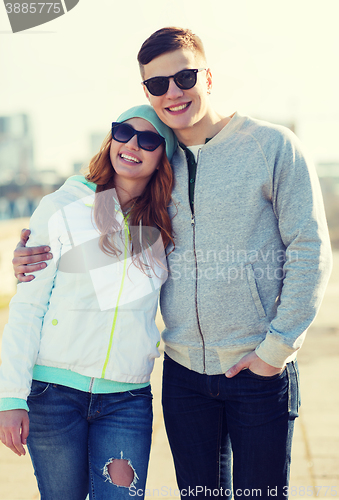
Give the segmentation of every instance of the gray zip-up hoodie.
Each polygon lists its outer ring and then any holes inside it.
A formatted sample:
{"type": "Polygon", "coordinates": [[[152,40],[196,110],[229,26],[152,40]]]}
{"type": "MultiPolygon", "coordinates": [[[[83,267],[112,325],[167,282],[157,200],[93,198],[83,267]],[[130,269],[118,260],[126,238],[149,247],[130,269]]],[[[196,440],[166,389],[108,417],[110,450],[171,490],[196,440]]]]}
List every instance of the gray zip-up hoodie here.
{"type": "Polygon", "coordinates": [[[223,373],[246,354],[254,350],[261,359],[273,366],[280,367],[294,358],[304,339],[306,331],[318,311],[331,270],[331,250],[320,188],[314,166],[305,155],[296,136],[286,128],[242,116],[236,113],[222,131],[201,148],[198,155],[193,217],[189,204],[187,163],[184,151],[179,146],[172,160],[176,180],[173,195],[173,205],[170,209],[175,236],[176,248],[168,257],[170,276],[161,291],[161,309],[166,326],[163,337],[168,355],[177,362],[200,373],[214,374],[223,373]]]}

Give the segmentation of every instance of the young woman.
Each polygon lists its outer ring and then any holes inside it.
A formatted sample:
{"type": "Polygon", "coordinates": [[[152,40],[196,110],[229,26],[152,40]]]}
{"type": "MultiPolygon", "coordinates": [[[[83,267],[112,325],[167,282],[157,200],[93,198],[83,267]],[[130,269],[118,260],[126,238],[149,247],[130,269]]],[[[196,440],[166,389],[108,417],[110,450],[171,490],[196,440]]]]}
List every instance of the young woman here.
{"type": "Polygon", "coordinates": [[[149,381],[155,358],[159,356],[159,335],[155,322],[159,288],[167,276],[164,248],[173,240],[167,208],[170,202],[173,179],[169,162],[176,146],[175,135],[158,118],[150,106],[139,106],[126,111],[114,123],[98,154],[91,160],[87,175],[70,177],[58,191],[45,197],[31,218],[30,246],[48,241],[54,256],[45,269],[38,271],[34,280],[20,285],[11,303],[9,321],[3,334],[2,363],[0,370],[0,440],[19,456],[26,453],[23,445],[27,443],[42,499],[83,500],[89,494],[91,499],[130,498],[130,488],[145,489],[152,430],[152,398],[149,381]]]}

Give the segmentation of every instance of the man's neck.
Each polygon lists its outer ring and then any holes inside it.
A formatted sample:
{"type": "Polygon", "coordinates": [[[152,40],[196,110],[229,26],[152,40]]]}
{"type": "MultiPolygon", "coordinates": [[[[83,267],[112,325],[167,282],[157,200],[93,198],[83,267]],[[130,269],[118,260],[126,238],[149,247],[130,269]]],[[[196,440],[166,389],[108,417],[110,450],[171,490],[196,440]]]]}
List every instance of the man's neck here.
{"type": "Polygon", "coordinates": [[[186,146],[189,146],[205,144],[206,138],[211,138],[218,134],[227,124],[231,119],[233,115],[229,117],[225,117],[213,111],[206,115],[201,121],[197,123],[192,126],[185,129],[178,129],[174,130],[177,137],[178,141],[186,146]]]}

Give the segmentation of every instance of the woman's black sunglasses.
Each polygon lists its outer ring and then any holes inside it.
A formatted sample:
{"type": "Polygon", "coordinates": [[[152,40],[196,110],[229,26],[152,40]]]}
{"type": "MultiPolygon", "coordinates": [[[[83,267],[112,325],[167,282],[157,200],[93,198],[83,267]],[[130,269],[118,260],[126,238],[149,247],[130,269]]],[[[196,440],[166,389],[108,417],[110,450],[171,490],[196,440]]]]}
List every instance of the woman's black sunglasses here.
{"type": "Polygon", "coordinates": [[[166,141],[165,139],[157,133],[150,131],[139,131],[135,130],[132,126],[126,123],[112,122],[112,138],[117,141],[121,143],[126,143],[130,141],[134,135],[137,135],[137,142],[139,147],[144,150],[149,151],[153,151],[166,141]]]}
{"type": "Polygon", "coordinates": [[[154,77],[146,80],[142,82],[150,93],[155,96],[159,96],[164,95],[168,91],[169,85],[169,79],[172,78],[179,89],[186,90],[193,88],[197,81],[197,73],[206,69],[207,68],[200,68],[198,69],[188,69],[180,71],[174,75],[168,76],[164,76],[154,77]]]}

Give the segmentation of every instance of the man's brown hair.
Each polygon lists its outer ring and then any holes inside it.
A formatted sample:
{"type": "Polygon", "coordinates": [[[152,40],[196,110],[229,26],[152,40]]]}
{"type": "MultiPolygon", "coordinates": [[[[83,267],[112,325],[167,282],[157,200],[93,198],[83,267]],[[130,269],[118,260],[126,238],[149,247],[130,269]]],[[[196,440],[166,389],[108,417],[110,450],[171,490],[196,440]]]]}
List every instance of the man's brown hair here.
{"type": "Polygon", "coordinates": [[[147,64],[160,55],[180,49],[188,49],[201,56],[205,61],[206,59],[204,48],[201,39],[190,30],[176,27],[166,27],[154,32],[142,45],[137,57],[139,64],[141,73],[143,76],[143,66],[147,64]]]}

